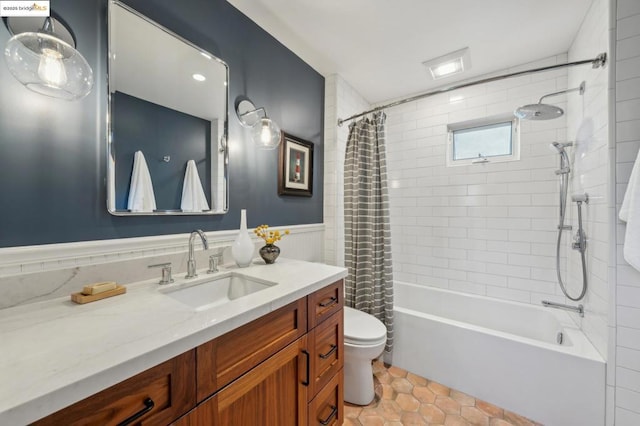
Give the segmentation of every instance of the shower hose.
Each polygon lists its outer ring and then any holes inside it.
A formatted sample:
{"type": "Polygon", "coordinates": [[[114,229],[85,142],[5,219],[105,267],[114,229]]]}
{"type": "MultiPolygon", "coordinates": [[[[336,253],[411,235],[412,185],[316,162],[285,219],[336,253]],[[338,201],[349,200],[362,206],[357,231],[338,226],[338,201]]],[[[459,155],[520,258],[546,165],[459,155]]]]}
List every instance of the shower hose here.
{"type": "Polygon", "coordinates": [[[583,283],[581,293],[576,297],[569,295],[561,275],[560,258],[560,253],[562,237],[564,227],[566,208],[568,185],[568,178],[567,174],[562,174],[561,177],[560,204],[560,223],[558,227],[558,232],[556,252],[556,268],[558,283],[564,295],[569,299],[573,301],[579,301],[584,297],[587,289],[587,277],[585,253],[586,248],[585,237],[582,224],[582,220],[581,203],[578,203],[578,233],[580,237],[580,245],[579,250],[581,254],[581,259],[583,283]]]}

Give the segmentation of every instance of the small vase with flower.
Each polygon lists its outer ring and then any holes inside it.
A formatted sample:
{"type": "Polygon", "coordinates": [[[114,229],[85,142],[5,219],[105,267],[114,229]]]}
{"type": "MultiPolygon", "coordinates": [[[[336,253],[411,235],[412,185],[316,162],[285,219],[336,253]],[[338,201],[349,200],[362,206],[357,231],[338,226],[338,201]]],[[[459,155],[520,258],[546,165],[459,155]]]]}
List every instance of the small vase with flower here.
{"type": "Polygon", "coordinates": [[[274,244],[275,242],[280,241],[283,235],[288,235],[290,232],[286,229],[282,234],[279,230],[270,231],[268,225],[260,225],[254,230],[254,234],[265,241],[265,246],[259,249],[259,254],[266,264],[273,264],[279,255],[280,253],[280,248],[274,244]]]}

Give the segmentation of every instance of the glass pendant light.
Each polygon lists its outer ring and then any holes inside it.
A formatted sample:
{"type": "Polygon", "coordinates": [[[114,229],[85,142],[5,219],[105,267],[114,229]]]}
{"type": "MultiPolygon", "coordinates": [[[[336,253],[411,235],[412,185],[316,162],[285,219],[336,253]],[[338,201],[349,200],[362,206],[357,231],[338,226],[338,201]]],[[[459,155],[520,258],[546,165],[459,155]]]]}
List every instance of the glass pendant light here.
{"type": "Polygon", "coordinates": [[[278,125],[268,117],[264,107],[256,108],[252,102],[246,99],[242,99],[236,106],[236,113],[241,124],[251,129],[251,136],[255,145],[259,148],[269,150],[277,148],[281,141],[281,131],[278,125]],[[262,113],[262,118],[257,114],[262,113]]]}
{"type": "Polygon", "coordinates": [[[20,17],[11,17],[7,22],[7,26],[14,36],[8,41],[5,50],[5,60],[9,70],[15,78],[32,91],[45,95],[68,100],[75,100],[83,98],[91,91],[93,84],[93,73],[91,68],[84,58],[75,48],[75,40],[68,29],[58,20],[52,17],[45,18],[41,28],[23,31],[25,25],[19,22],[20,17]]]}

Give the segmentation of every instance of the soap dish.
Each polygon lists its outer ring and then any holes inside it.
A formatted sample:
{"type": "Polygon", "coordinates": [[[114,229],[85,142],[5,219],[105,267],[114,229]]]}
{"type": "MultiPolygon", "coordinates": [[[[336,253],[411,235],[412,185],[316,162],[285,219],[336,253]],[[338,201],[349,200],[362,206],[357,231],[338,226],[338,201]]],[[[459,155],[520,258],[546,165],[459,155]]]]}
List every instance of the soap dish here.
{"type": "Polygon", "coordinates": [[[71,295],[71,300],[76,303],[83,304],[92,302],[106,298],[126,293],[126,287],[121,285],[117,285],[115,289],[99,293],[98,294],[86,295],[81,292],[73,293],[71,295]]]}

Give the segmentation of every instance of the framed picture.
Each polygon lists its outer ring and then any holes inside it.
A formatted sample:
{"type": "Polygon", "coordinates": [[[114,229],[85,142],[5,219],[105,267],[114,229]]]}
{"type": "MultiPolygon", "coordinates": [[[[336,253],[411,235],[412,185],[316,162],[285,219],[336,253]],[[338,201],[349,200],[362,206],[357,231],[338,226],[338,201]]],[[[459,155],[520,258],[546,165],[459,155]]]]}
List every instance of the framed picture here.
{"type": "Polygon", "coordinates": [[[312,196],[313,164],[313,145],[312,143],[282,132],[282,142],[280,146],[279,157],[278,186],[278,195],[312,196]]]}

